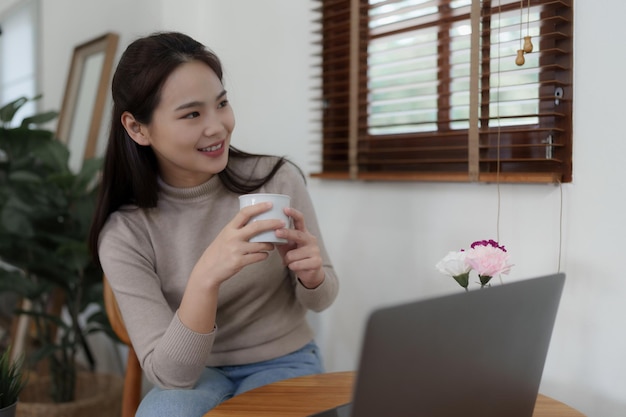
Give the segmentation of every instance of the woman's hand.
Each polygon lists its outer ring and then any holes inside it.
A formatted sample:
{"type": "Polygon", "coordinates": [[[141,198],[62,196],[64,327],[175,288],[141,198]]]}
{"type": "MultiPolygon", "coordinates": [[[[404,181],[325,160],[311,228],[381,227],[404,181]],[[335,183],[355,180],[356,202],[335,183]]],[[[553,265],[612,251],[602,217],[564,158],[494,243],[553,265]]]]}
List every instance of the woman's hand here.
{"type": "Polygon", "coordinates": [[[271,208],[271,203],[260,203],[241,209],[234,217],[221,231],[201,256],[193,270],[192,277],[196,275],[208,278],[215,284],[219,285],[248,265],[265,260],[269,256],[268,252],[274,249],[273,244],[258,242],[254,243],[248,242],[252,237],[262,232],[287,227],[282,220],[259,220],[249,223],[251,218],[264,212],[271,208]]]}
{"type": "Polygon", "coordinates": [[[264,260],[269,256],[268,252],[274,249],[274,245],[270,243],[249,243],[250,238],[264,231],[278,229],[286,226],[282,220],[260,220],[247,224],[251,218],[270,209],[272,203],[261,203],[241,209],[234,217],[220,232],[214,240],[205,250],[191,272],[178,312],[181,322],[188,328],[199,333],[208,333],[214,329],[219,289],[220,285],[246,266],[264,260]]]}
{"type": "Polygon", "coordinates": [[[282,228],[276,231],[277,237],[287,239],[289,243],[276,246],[283,259],[283,263],[292,271],[296,274],[302,284],[307,288],[312,289],[318,287],[324,280],[325,275],[322,266],[322,259],[316,237],[309,232],[306,227],[303,214],[299,211],[293,208],[285,208],[283,212],[293,219],[293,229],[282,228]]]}

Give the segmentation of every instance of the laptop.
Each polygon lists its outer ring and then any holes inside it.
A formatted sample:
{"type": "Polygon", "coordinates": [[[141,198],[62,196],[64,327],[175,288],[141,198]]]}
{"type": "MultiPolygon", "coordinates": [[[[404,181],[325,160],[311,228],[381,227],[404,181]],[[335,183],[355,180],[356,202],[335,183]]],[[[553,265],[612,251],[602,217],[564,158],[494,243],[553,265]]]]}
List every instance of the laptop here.
{"type": "Polygon", "coordinates": [[[310,416],[322,417],[532,417],[555,319],[565,279],[565,273],[551,275],[430,299],[378,309],[371,314],[367,321],[353,396],[350,403],[310,416]]]}

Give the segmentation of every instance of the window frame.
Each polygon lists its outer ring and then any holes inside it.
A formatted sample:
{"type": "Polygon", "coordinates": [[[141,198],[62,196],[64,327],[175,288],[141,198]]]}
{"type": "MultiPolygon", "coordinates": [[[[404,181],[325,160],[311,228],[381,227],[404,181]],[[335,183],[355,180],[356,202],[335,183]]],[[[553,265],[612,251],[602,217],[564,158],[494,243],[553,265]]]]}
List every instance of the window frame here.
{"type": "MultiPolygon", "coordinates": [[[[489,83],[490,72],[489,47],[482,49],[483,54],[475,65],[480,66],[471,81],[481,84],[476,96],[478,121],[467,130],[447,128],[444,123],[449,122],[446,83],[438,83],[438,132],[374,135],[368,134],[368,46],[370,39],[368,10],[369,0],[319,0],[322,52],[321,75],[322,153],[321,170],[310,176],[327,179],[470,182],[553,183],[572,182],[573,30],[573,0],[533,0],[528,3],[535,8],[542,5],[541,36],[535,42],[540,54],[539,121],[536,125],[505,127],[495,126],[489,115],[490,88],[489,83]],[[402,157],[416,154],[404,166],[402,157]],[[545,107],[558,100],[558,109],[545,107]],[[432,151],[434,156],[430,162],[425,156],[432,151]],[[555,97],[556,88],[560,88],[560,97],[555,97]],[[544,142],[553,136],[557,138],[550,143],[544,142]]],[[[519,9],[520,1],[502,0],[503,6],[498,0],[483,0],[479,5],[481,46],[489,42],[489,18],[497,13],[519,9]]],[[[440,73],[446,73],[446,47],[442,44],[439,51],[440,73]]],[[[440,7],[449,1],[439,0],[440,7]]]]}

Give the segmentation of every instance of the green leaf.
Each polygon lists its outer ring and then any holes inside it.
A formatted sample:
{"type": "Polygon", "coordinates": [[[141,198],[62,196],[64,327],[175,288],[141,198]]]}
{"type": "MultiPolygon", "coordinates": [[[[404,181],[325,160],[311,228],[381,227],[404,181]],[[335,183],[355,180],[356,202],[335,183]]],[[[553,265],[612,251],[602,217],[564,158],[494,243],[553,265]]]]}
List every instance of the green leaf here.
{"type": "Polygon", "coordinates": [[[65,329],[69,329],[69,326],[60,316],[39,311],[29,310],[22,310],[18,309],[16,312],[19,314],[26,315],[35,318],[42,318],[52,323],[60,328],[65,329]]]}
{"type": "Polygon", "coordinates": [[[48,357],[52,356],[55,352],[59,350],[59,347],[55,344],[51,342],[45,345],[41,348],[37,350],[33,353],[31,358],[32,362],[36,363],[48,357]]]}
{"type": "Polygon", "coordinates": [[[482,286],[483,286],[489,283],[489,282],[492,278],[492,276],[479,275],[480,282],[482,286]]]}
{"type": "Polygon", "coordinates": [[[468,273],[464,273],[453,277],[458,283],[460,285],[464,288],[467,288],[469,284],[469,271],[468,273]]]}
{"type": "Polygon", "coordinates": [[[32,280],[25,277],[23,273],[15,270],[11,271],[4,269],[0,269],[0,293],[5,292],[11,292],[27,299],[34,299],[38,298],[47,291],[50,289],[45,286],[39,285],[32,280]]]}
{"type": "Polygon", "coordinates": [[[21,125],[23,127],[27,127],[33,125],[43,124],[55,119],[58,115],[58,112],[54,111],[47,111],[49,112],[40,113],[23,119],[21,125]]]}
{"type": "Polygon", "coordinates": [[[83,271],[91,260],[91,257],[84,242],[79,242],[75,241],[73,242],[69,242],[60,246],[56,253],[58,257],[65,260],[65,264],[70,270],[77,271],[83,271]]]}
{"type": "Polygon", "coordinates": [[[11,122],[14,116],[17,112],[25,103],[29,101],[27,97],[21,97],[9,103],[0,108],[0,119],[3,123],[7,123],[11,122]]]}
{"type": "Polygon", "coordinates": [[[33,150],[33,155],[47,167],[57,172],[65,173],[69,171],[68,163],[69,157],[69,149],[63,144],[55,139],[44,143],[40,146],[33,150]]]}
{"type": "Polygon", "coordinates": [[[85,160],[83,164],[81,169],[76,178],[75,185],[75,189],[82,191],[88,190],[95,185],[94,183],[101,168],[102,168],[103,158],[90,158],[92,159],[85,160]]]}
{"type": "Polygon", "coordinates": [[[41,184],[43,179],[38,175],[31,171],[25,170],[21,170],[19,171],[14,171],[10,173],[8,177],[10,181],[13,181],[18,183],[22,183],[41,184]]]}
{"type": "MultiPolygon", "coordinates": [[[[15,362],[12,357],[11,349],[9,348],[4,351],[0,357],[0,410],[3,410],[17,402],[19,396],[25,384],[27,379],[24,373],[23,365],[24,357],[22,353],[15,362]]],[[[6,415],[5,410],[1,414],[6,415]]]]}
{"type": "Polygon", "coordinates": [[[33,226],[28,216],[28,212],[32,212],[32,208],[24,203],[15,196],[11,196],[6,204],[0,213],[0,222],[3,228],[7,230],[8,232],[20,235],[26,237],[35,235],[34,234],[33,226]]]}

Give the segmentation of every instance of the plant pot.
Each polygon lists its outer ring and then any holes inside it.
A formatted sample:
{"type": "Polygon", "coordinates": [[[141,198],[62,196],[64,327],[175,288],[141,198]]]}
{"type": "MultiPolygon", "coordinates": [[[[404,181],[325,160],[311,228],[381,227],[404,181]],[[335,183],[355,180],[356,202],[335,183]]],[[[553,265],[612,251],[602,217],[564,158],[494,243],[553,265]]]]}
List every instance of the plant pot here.
{"type": "Polygon", "coordinates": [[[93,417],[108,417],[120,415],[123,385],[122,376],[100,373],[80,372],[77,376],[76,392],[74,401],[65,403],[53,403],[50,397],[50,379],[46,377],[38,378],[29,382],[23,390],[18,401],[16,417],[82,417],[86,416],[93,417]]]}
{"type": "Polygon", "coordinates": [[[11,405],[0,409],[0,417],[15,417],[16,415],[16,407],[17,403],[15,403],[11,405]]]}

